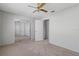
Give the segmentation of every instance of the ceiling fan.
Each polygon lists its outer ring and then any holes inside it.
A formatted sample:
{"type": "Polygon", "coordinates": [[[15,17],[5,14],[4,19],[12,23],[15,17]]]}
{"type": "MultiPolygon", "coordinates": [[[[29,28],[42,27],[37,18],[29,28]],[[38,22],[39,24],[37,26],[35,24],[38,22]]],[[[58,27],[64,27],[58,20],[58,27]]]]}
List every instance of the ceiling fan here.
{"type": "MultiPolygon", "coordinates": [[[[44,9],[44,5],[47,3],[37,3],[36,7],[29,5],[27,6],[30,7],[37,9],[33,11],[33,13],[42,11],[43,12],[47,13],[48,11],[44,9]]],[[[54,12],[56,11],[52,11],[50,12],[54,12]]]]}

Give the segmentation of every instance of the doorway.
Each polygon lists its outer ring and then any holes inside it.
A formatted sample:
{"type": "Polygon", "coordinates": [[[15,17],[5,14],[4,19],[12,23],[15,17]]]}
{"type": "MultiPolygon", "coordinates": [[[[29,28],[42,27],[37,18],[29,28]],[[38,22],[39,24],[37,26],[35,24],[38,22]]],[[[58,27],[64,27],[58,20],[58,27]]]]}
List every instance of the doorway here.
{"type": "Polygon", "coordinates": [[[25,39],[30,39],[31,35],[31,31],[29,30],[31,30],[30,23],[26,21],[26,22],[19,21],[15,21],[15,38],[16,40],[14,41],[17,41],[25,39]]]}
{"type": "Polygon", "coordinates": [[[49,20],[47,19],[48,20],[44,20],[43,27],[43,36],[44,40],[48,40],[49,38],[49,20]]]}

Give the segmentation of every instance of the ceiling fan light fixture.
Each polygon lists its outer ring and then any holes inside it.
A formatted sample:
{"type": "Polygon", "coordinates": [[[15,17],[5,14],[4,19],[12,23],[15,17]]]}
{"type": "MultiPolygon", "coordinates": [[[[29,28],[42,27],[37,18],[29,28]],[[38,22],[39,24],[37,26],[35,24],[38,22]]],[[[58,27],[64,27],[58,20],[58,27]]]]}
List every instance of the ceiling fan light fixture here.
{"type": "MultiPolygon", "coordinates": [[[[41,12],[41,11],[45,13],[47,14],[45,15],[48,15],[48,11],[44,8],[44,5],[47,3],[37,3],[36,7],[32,6],[27,6],[30,7],[37,9],[33,11],[33,15],[34,17],[35,14],[34,13],[37,12],[41,12]]],[[[54,10],[49,12],[52,12],[50,13],[56,12],[54,10]]]]}

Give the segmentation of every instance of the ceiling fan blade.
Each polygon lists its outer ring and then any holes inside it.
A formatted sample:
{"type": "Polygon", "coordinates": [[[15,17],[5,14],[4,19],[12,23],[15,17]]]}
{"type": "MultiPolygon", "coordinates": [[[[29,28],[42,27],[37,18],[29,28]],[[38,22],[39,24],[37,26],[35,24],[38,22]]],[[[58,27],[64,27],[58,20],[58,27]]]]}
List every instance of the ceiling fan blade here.
{"type": "Polygon", "coordinates": [[[53,11],[55,10],[51,11],[52,13],[56,11],[53,11]]]}
{"type": "Polygon", "coordinates": [[[41,3],[38,7],[38,8],[42,8],[45,4],[46,3],[41,3]]]}
{"type": "Polygon", "coordinates": [[[36,8],[36,7],[28,5],[28,7],[36,8]]]}
{"type": "Polygon", "coordinates": [[[40,10],[44,12],[49,12],[47,10],[41,9],[40,10]]]}
{"type": "Polygon", "coordinates": [[[34,10],[36,11],[33,11],[34,14],[37,10],[34,10]]]}

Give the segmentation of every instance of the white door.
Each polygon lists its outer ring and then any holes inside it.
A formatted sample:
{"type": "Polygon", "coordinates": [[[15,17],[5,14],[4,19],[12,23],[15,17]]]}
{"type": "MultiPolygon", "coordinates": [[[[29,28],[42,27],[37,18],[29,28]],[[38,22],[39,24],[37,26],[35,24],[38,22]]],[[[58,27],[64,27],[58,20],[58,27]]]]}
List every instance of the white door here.
{"type": "Polygon", "coordinates": [[[43,21],[41,20],[35,20],[35,41],[38,41],[43,40],[43,21]]]}

